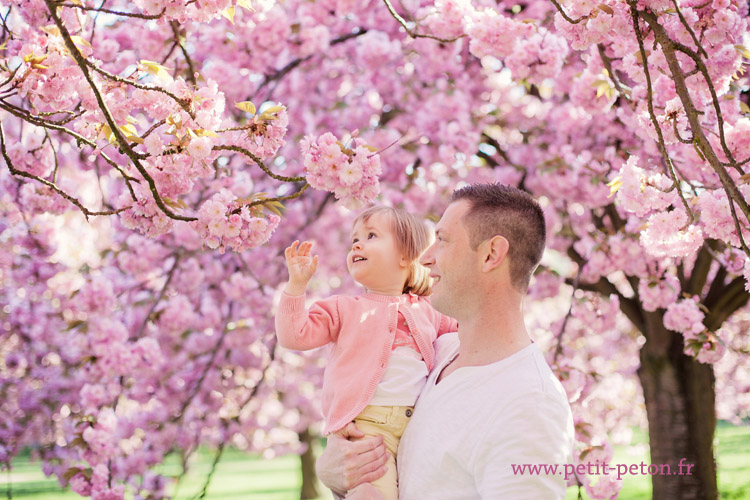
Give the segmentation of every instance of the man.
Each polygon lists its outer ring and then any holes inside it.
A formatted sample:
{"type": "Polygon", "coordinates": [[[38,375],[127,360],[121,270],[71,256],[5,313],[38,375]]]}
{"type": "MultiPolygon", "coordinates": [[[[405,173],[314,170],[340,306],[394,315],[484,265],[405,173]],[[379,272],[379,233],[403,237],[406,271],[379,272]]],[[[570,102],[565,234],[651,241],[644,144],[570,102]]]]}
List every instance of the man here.
{"type": "MultiPolygon", "coordinates": [[[[437,310],[458,320],[458,333],[441,336],[437,344],[438,358],[401,441],[397,457],[400,500],[482,499],[535,500],[564,498],[566,486],[562,474],[521,474],[512,465],[549,465],[570,463],[573,438],[572,416],[565,392],[551,371],[538,347],[530,340],[524,324],[523,303],[532,273],[542,257],[546,233],[543,213],[536,200],[521,190],[496,184],[469,185],[456,191],[436,228],[436,241],[421,258],[434,278],[432,304],[437,310]]],[[[366,483],[384,473],[385,453],[379,437],[349,441],[333,436],[318,463],[319,476],[333,491],[350,492],[348,498],[377,498],[366,483]]],[[[351,423],[348,428],[351,439],[363,436],[351,423]]]]}

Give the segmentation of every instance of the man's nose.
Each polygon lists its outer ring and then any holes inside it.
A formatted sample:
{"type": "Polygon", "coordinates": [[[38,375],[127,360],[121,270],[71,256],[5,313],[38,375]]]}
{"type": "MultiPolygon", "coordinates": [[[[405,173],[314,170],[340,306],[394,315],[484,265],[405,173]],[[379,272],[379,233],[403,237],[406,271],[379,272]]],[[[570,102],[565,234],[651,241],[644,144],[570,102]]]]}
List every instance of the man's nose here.
{"type": "Polygon", "coordinates": [[[432,251],[434,245],[433,243],[422,255],[419,261],[423,266],[428,267],[432,266],[434,263],[434,259],[432,251]]]}

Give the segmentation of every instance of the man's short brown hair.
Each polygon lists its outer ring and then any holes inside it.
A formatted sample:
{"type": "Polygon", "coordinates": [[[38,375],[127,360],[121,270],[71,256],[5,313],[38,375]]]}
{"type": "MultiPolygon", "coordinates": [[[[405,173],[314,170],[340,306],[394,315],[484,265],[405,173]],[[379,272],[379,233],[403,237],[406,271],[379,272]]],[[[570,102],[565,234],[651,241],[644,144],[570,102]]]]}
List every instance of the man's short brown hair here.
{"type": "Polygon", "coordinates": [[[472,205],[463,220],[468,232],[472,248],[476,249],[480,243],[497,235],[503,236],[509,243],[510,275],[512,284],[516,289],[526,292],[532,273],[541,260],[546,240],[546,226],[543,212],[539,204],[530,194],[517,188],[498,184],[475,184],[466,186],[454,191],[450,202],[465,200],[472,205]]]}

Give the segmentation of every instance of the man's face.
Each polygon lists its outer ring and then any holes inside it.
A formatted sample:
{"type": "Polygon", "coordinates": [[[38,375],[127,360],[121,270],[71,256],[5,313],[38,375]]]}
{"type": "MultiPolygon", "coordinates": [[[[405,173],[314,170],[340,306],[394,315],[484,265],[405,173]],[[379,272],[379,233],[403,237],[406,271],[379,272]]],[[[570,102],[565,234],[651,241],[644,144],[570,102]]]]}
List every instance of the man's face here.
{"type": "Polygon", "coordinates": [[[477,252],[471,248],[469,234],[461,218],[469,211],[470,203],[465,200],[460,200],[449,205],[436,227],[436,238],[434,244],[427,249],[420,260],[422,264],[430,269],[430,276],[434,278],[431,300],[433,306],[441,312],[459,320],[466,310],[465,304],[472,301],[475,278],[478,269],[477,252]]]}

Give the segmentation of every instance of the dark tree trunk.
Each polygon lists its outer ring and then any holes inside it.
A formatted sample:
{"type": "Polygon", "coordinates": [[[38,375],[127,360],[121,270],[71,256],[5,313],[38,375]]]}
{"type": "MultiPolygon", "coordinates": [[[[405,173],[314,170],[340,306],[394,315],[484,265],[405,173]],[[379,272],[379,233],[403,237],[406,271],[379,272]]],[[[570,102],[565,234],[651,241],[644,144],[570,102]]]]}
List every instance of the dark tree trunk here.
{"type": "Polygon", "coordinates": [[[646,342],[640,352],[641,365],[638,374],[643,390],[648,418],[652,471],[655,464],[658,468],[658,473],[651,476],[654,500],[714,500],[718,498],[716,475],[716,466],[712,444],[716,425],[715,408],[715,379],[712,365],[700,363],[683,353],[683,339],[681,334],[665,329],[661,313],[644,313],[646,342]],[[668,464],[670,475],[661,475],[661,464],[668,464]]]}
{"type": "Polygon", "coordinates": [[[316,459],[313,448],[314,437],[309,431],[309,429],[305,429],[299,436],[300,442],[307,444],[305,452],[300,456],[302,477],[302,483],[300,497],[301,500],[306,500],[318,498],[319,494],[317,487],[317,477],[315,467],[315,463],[316,459]]]}

